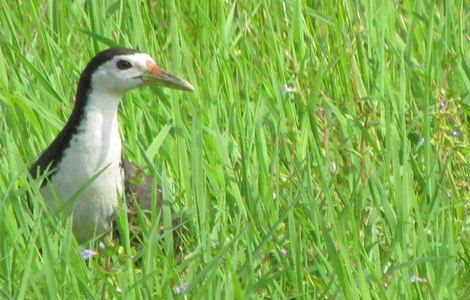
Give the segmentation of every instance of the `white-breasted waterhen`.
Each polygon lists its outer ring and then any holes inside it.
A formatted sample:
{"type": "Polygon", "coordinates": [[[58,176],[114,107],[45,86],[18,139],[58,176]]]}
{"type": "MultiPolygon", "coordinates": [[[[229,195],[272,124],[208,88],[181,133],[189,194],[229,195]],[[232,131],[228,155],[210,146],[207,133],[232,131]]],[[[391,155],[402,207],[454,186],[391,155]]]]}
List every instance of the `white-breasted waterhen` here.
{"type": "MultiPolygon", "coordinates": [[[[72,215],[74,235],[79,243],[84,243],[98,235],[110,231],[118,208],[119,197],[135,192],[141,205],[148,208],[151,194],[148,186],[132,191],[125,190],[133,186],[127,183],[128,177],[133,176],[137,169],[136,165],[123,160],[121,138],[119,130],[117,109],[124,93],[138,87],[148,85],[159,85],[175,89],[190,91],[195,90],[190,83],[167,72],[158,66],[150,56],[137,50],[124,48],[111,48],[97,54],[88,64],[80,76],[73,112],[62,130],[31,167],[30,172],[33,178],[47,174],[40,190],[49,207],[54,213],[65,207],[65,211],[72,215]]],[[[150,184],[148,176],[143,184],[150,184]]]]}

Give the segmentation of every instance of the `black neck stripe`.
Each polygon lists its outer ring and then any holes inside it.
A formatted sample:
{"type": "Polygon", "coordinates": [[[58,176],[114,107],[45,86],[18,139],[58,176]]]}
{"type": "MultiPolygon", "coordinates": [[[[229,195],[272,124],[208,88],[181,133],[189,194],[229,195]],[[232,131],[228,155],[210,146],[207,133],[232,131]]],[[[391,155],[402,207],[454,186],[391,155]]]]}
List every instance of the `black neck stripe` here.
{"type": "MultiPolygon", "coordinates": [[[[70,117],[63,129],[49,146],[45,150],[37,160],[33,164],[30,170],[31,176],[35,179],[38,175],[42,175],[48,168],[52,169],[48,176],[52,176],[56,171],[65,151],[70,145],[70,141],[80,125],[80,123],[84,117],[85,109],[89,95],[92,91],[91,80],[93,74],[101,65],[110,60],[115,56],[120,55],[127,55],[136,53],[140,53],[137,50],[125,48],[111,48],[97,54],[88,64],[82,73],[79,81],[74,108],[70,117]]],[[[79,164],[84,162],[76,162],[79,164]]]]}

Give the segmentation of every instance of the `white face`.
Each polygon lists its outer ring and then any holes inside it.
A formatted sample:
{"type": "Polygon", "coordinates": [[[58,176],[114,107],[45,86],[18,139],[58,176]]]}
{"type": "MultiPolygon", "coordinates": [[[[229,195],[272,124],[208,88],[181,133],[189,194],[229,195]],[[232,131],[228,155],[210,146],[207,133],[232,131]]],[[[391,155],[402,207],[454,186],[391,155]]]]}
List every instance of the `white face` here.
{"type": "Polygon", "coordinates": [[[93,89],[97,89],[105,90],[110,93],[122,95],[125,92],[134,88],[144,85],[143,75],[148,72],[148,64],[151,63],[155,66],[155,63],[149,55],[142,53],[136,53],[136,54],[116,56],[102,65],[94,72],[91,80],[93,89]]]}

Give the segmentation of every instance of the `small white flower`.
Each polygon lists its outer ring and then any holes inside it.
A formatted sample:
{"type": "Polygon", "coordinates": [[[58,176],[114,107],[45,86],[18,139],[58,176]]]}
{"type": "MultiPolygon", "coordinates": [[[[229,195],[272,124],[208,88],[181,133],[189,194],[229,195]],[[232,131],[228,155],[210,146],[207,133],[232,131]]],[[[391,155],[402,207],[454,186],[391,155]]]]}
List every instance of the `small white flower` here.
{"type": "Polygon", "coordinates": [[[296,89],[292,87],[289,87],[287,84],[283,86],[282,91],[283,94],[291,93],[295,93],[296,91],[296,89]]]}
{"type": "Polygon", "coordinates": [[[174,287],[174,292],[177,294],[181,294],[186,292],[188,287],[187,284],[183,283],[174,287]]]}
{"type": "Polygon", "coordinates": [[[116,287],[116,292],[118,293],[122,293],[122,289],[120,287],[116,287]]]}
{"type": "Polygon", "coordinates": [[[418,147],[418,148],[423,146],[425,142],[424,138],[422,136],[419,140],[417,147],[418,147]]]}
{"type": "Polygon", "coordinates": [[[97,252],[91,249],[85,249],[81,251],[80,254],[82,258],[82,259],[87,260],[88,260],[92,257],[98,254],[97,252]]]}
{"type": "Polygon", "coordinates": [[[280,251],[283,256],[287,256],[288,254],[288,250],[284,248],[283,247],[280,251]]]}

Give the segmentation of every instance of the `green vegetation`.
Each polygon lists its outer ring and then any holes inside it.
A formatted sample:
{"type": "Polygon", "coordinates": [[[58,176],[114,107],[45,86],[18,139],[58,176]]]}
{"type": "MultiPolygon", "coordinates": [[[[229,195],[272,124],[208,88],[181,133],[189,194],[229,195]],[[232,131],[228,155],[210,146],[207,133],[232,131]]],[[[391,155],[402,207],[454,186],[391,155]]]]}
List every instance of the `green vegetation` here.
{"type": "MultiPolygon", "coordinates": [[[[0,0],[0,251],[0,298],[25,299],[170,298],[207,299],[462,299],[470,295],[470,136],[470,78],[469,15],[463,1],[375,1],[371,0],[321,1],[294,0],[276,1],[24,1],[16,2],[0,0]],[[187,219],[178,250],[169,231],[157,235],[154,229],[157,216],[140,221],[145,224],[144,247],[134,247],[124,238],[122,247],[84,260],[70,230],[70,219],[59,223],[45,213],[38,190],[40,182],[28,180],[28,167],[62,127],[71,110],[77,81],[82,68],[98,51],[117,45],[138,48],[150,54],[166,69],[189,80],[197,89],[195,93],[145,88],[127,94],[119,110],[126,157],[145,167],[148,173],[171,183],[176,193],[171,198],[176,212],[184,211],[187,219]],[[28,196],[36,209],[30,214],[27,209],[28,196]]],[[[169,223],[172,211],[166,207],[162,214],[163,221],[169,223]]],[[[123,207],[120,230],[128,229],[123,207]]]]}

